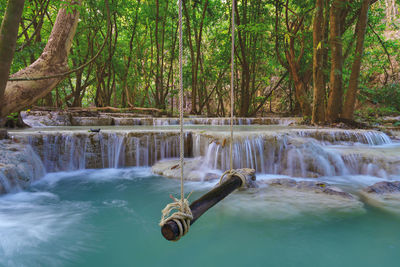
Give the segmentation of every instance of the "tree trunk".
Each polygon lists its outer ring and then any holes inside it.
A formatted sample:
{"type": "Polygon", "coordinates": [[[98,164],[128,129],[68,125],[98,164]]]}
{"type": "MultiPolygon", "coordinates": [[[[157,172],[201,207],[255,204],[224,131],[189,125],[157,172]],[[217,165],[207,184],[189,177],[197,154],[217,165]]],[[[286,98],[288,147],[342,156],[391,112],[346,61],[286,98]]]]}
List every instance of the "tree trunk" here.
{"type": "Polygon", "coordinates": [[[349,80],[349,84],[344,105],[344,108],[342,117],[348,119],[353,119],[353,117],[355,102],[358,86],[360,71],[362,57],[364,46],[365,33],[367,25],[368,19],[368,12],[370,0],[363,0],[362,6],[358,21],[356,27],[356,43],[355,56],[352,67],[351,75],[349,80]]]}
{"type": "Polygon", "coordinates": [[[342,80],[343,57],[342,53],[341,26],[341,14],[346,2],[345,0],[334,0],[330,12],[330,33],[331,55],[330,87],[330,92],[328,101],[327,114],[327,121],[332,122],[339,118],[342,110],[343,93],[342,80]]]}
{"type": "MultiPolygon", "coordinates": [[[[0,30],[0,107],[3,107],[8,101],[5,97],[5,92],[11,66],[16,47],[16,43],[18,34],[18,30],[24,6],[24,0],[15,0],[13,1],[9,0],[0,30]]],[[[0,125],[2,125],[3,118],[8,115],[0,111],[0,125]]]]}
{"type": "MultiPolygon", "coordinates": [[[[33,64],[11,76],[13,78],[32,78],[57,75],[64,73],[69,70],[67,62],[69,52],[78,22],[79,12],[75,9],[72,13],[63,7],[58,13],[57,18],[49,38],[48,42],[41,55],[33,64]]],[[[17,81],[9,81],[6,86],[4,98],[4,104],[1,109],[1,114],[4,116],[10,113],[19,111],[35,103],[38,99],[42,98],[47,94],[61,81],[66,77],[61,75],[58,77],[45,79],[17,81]]],[[[81,0],[70,0],[71,4],[79,4],[81,0]]]]}
{"type": "Polygon", "coordinates": [[[312,123],[316,124],[320,124],[325,122],[325,85],[323,69],[324,63],[324,55],[323,51],[324,41],[324,0],[316,0],[316,10],[313,25],[313,90],[314,94],[313,98],[312,123]]]}

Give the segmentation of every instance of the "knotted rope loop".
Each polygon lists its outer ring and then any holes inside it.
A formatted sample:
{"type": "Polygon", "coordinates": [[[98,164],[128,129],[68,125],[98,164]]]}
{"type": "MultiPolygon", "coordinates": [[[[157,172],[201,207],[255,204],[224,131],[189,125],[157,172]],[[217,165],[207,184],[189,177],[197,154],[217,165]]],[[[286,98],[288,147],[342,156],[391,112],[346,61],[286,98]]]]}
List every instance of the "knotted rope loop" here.
{"type": "Polygon", "coordinates": [[[179,237],[173,241],[177,241],[188,232],[190,227],[190,223],[193,217],[189,204],[188,198],[183,199],[178,199],[171,196],[174,202],[168,204],[162,211],[162,216],[161,220],[159,224],[162,228],[168,221],[174,221],[177,225],[179,229],[179,237]],[[173,210],[177,210],[174,213],[170,214],[173,210]]]}
{"type": "Polygon", "coordinates": [[[245,175],[238,171],[233,169],[232,169],[224,172],[221,177],[219,183],[220,185],[228,179],[229,179],[233,176],[235,176],[239,177],[242,181],[241,189],[247,186],[247,180],[245,175]]]}

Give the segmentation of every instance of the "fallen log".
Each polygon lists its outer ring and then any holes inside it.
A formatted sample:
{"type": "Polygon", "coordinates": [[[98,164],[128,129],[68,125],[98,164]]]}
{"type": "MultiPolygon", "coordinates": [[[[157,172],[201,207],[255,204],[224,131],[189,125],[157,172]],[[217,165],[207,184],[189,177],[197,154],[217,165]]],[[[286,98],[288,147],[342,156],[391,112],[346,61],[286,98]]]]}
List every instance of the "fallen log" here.
{"type": "Polygon", "coordinates": [[[135,107],[123,108],[119,108],[107,106],[108,107],[89,107],[85,108],[75,107],[69,107],[68,110],[73,111],[93,111],[112,112],[117,113],[121,112],[138,111],[158,112],[162,114],[163,110],[155,108],[145,108],[135,107]]]}
{"type": "MultiPolygon", "coordinates": [[[[198,219],[208,210],[227,196],[237,189],[241,187],[243,183],[241,178],[237,175],[233,175],[227,179],[221,184],[216,187],[209,192],[204,195],[190,205],[190,208],[192,212],[193,218],[190,223],[191,225],[198,219]]],[[[172,241],[178,240],[180,232],[178,226],[175,222],[171,220],[161,227],[161,233],[167,240],[172,241]]],[[[238,171],[245,176],[247,181],[245,186],[250,187],[256,187],[255,180],[255,169],[240,169],[236,171],[238,171]]]]}

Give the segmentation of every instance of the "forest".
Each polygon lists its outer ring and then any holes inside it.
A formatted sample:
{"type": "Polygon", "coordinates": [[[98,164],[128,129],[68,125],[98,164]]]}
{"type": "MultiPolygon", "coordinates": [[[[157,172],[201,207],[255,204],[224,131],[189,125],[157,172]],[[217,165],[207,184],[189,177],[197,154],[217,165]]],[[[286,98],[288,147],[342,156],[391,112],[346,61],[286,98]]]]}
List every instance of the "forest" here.
{"type": "Polygon", "coordinates": [[[0,266],[77,266],[81,267],[140,266],[207,267],[220,266],[339,267],[400,266],[400,27],[400,0],[52,0],[0,0],[0,266]]]}
{"type": "MultiPolygon", "coordinates": [[[[15,117],[20,111],[42,107],[60,109],[94,107],[137,112],[148,109],[160,110],[161,114],[176,116],[178,111],[178,7],[176,2],[153,0],[108,0],[104,1],[54,0],[0,1],[0,18],[2,22],[0,40],[0,103],[2,122],[15,117]]],[[[304,120],[316,124],[332,123],[342,119],[375,122],[378,116],[400,115],[400,85],[399,68],[400,52],[398,6],[395,0],[378,1],[374,0],[315,0],[243,0],[236,1],[235,16],[236,31],[234,65],[235,115],[239,117],[253,117],[271,114],[303,116],[304,120]]],[[[223,0],[185,0],[183,4],[183,66],[184,108],[186,114],[219,117],[228,116],[230,107],[231,2],[223,0]]]]}

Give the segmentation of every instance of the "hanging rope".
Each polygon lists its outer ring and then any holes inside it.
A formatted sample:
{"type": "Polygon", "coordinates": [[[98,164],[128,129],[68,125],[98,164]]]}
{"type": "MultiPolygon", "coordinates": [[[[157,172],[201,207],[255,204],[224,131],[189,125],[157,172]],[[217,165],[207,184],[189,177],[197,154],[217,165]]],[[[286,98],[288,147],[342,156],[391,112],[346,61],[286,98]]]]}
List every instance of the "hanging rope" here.
{"type": "Polygon", "coordinates": [[[183,121],[183,74],[182,61],[183,53],[182,30],[182,0],[179,0],[179,83],[180,87],[179,94],[179,102],[180,124],[180,166],[181,188],[181,199],[171,198],[175,201],[166,206],[162,211],[162,217],[159,225],[162,227],[169,221],[175,221],[178,226],[180,234],[178,239],[173,241],[177,241],[183,236],[187,233],[190,227],[190,222],[193,218],[188,199],[184,197],[184,169],[183,171],[184,163],[184,144],[183,121]],[[178,210],[171,215],[170,214],[173,210],[178,210]]]}
{"type": "MultiPolygon", "coordinates": [[[[230,104],[231,108],[230,129],[230,171],[234,170],[233,169],[233,132],[234,110],[234,62],[235,40],[235,0],[232,0],[232,12],[231,19],[232,17],[231,26],[232,26],[231,31],[231,62],[231,93],[230,91],[231,96],[231,100],[230,104]]],[[[222,176],[221,179],[222,181],[222,176]]]]}
{"type": "Polygon", "coordinates": [[[234,63],[235,41],[235,0],[232,0],[231,25],[231,74],[230,97],[231,95],[230,104],[231,111],[230,122],[230,154],[229,152],[230,158],[230,170],[224,172],[220,179],[220,185],[226,179],[230,178],[233,176],[237,176],[241,178],[242,182],[242,187],[246,186],[246,179],[244,175],[238,172],[233,169],[233,145],[234,139],[233,135],[234,115],[234,63]]]}

